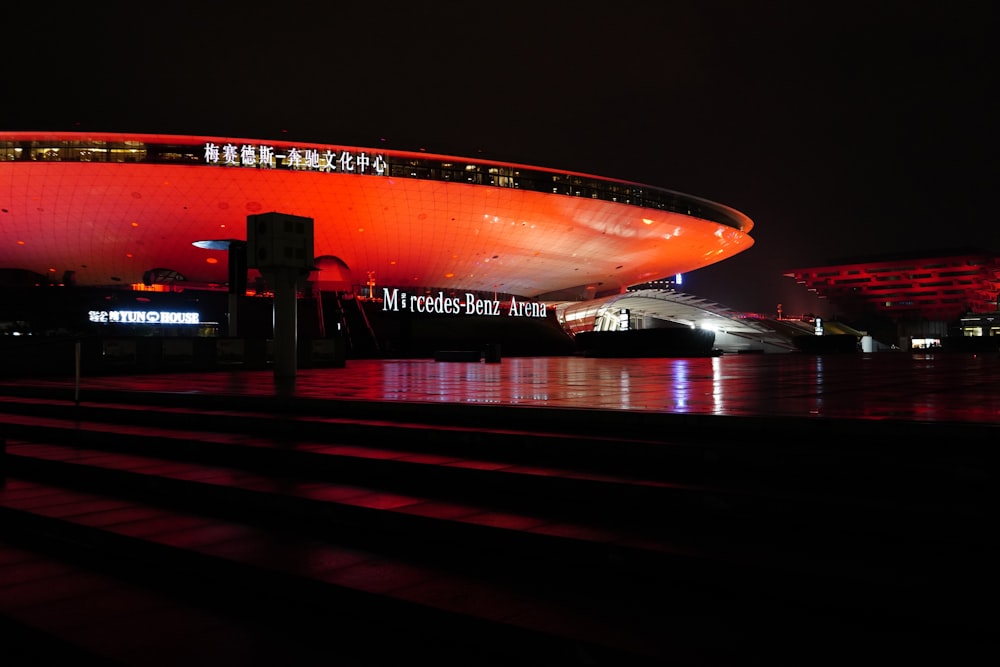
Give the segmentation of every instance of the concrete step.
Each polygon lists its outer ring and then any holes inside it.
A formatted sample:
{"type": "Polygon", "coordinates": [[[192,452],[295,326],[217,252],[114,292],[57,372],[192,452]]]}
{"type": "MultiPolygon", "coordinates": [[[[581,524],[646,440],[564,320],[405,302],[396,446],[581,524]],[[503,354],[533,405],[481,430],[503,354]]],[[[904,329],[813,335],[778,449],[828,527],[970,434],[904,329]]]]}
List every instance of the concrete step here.
{"type": "MultiPolygon", "coordinates": [[[[414,410],[392,418],[395,406],[355,411],[341,404],[277,413],[235,405],[157,405],[147,397],[131,406],[68,404],[55,398],[2,399],[6,481],[0,497],[6,535],[60,559],[90,554],[83,568],[106,562],[135,569],[134,579],[150,589],[159,578],[199,581],[190,595],[234,621],[242,609],[264,618],[275,609],[307,608],[309,613],[288,614],[288,626],[311,628],[301,643],[315,642],[315,610],[334,599],[341,614],[392,637],[409,630],[415,644],[433,644],[441,661],[475,649],[502,662],[661,661],[666,658],[724,664],[743,648],[779,643],[774,628],[796,633],[781,646],[815,645],[836,634],[844,647],[902,636],[927,650],[981,644],[985,625],[966,603],[989,567],[986,533],[973,529],[982,518],[981,492],[960,467],[940,471],[937,492],[915,496],[916,478],[883,479],[884,492],[872,494],[874,471],[840,464],[819,489],[766,475],[746,481],[718,473],[688,431],[681,432],[675,460],[663,454],[674,443],[661,432],[639,438],[596,427],[589,435],[547,424],[533,432],[530,419],[482,419],[477,426],[414,410]]],[[[781,463],[784,474],[814,472],[815,460],[781,463]]],[[[697,428],[709,442],[724,441],[732,434],[714,432],[706,421],[697,428]]]]}
{"type": "MultiPolygon", "coordinates": [[[[827,485],[810,478],[811,466],[788,462],[778,479],[747,468],[739,480],[709,457],[697,464],[685,444],[676,458],[673,443],[592,435],[588,443],[585,436],[515,430],[439,426],[413,423],[305,416],[291,420],[260,413],[169,408],[88,406],[83,413],[61,401],[3,400],[5,434],[37,441],[177,458],[292,474],[299,467],[335,480],[362,476],[402,492],[431,493],[432,488],[447,488],[449,495],[461,490],[470,501],[499,503],[513,509],[531,508],[541,493],[546,506],[622,522],[630,515],[649,526],[647,511],[686,517],[696,527],[710,521],[739,521],[747,531],[767,531],[776,524],[781,531],[825,533],[833,530],[906,539],[916,531],[946,544],[983,519],[991,472],[983,469],[935,467],[930,478],[897,469],[891,477],[877,477],[871,469],[830,466],[827,485]],[[628,447],[654,452],[633,459],[620,453],[628,447]]],[[[681,525],[675,520],[672,529],[675,534],[681,525]]],[[[754,443],[743,443],[750,452],[754,443]]]]}
{"type": "Polygon", "coordinates": [[[641,578],[643,587],[669,582],[678,596],[678,579],[711,578],[715,585],[752,596],[764,590],[800,605],[823,598],[822,607],[851,609],[859,587],[864,587],[868,606],[899,605],[901,598],[919,586],[923,598],[929,594],[922,574],[930,563],[947,562],[948,550],[922,543],[920,558],[913,557],[913,541],[893,545],[886,539],[868,540],[828,525],[821,536],[791,529],[789,537],[763,531],[764,521],[749,516],[750,527],[713,513],[649,505],[646,498],[631,506],[627,488],[594,486],[573,512],[561,504],[544,503],[544,489],[523,492],[516,507],[503,503],[503,496],[470,499],[459,484],[436,483],[436,496],[419,495],[411,482],[402,490],[381,475],[361,475],[341,481],[330,480],[316,466],[282,467],[267,473],[243,468],[64,445],[8,442],[7,465],[12,475],[84,490],[112,489],[129,497],[264,525],[297,526],[297,530],[395,548],[404,556],[448,558],[454,568],[461,562],[484,562],[501,554],[498,568],[511,560],[531,563],[543,573],[530,575],[554,580],[567,566],[590,569],[591,587],[606,579],[616,585],[622,567],[641,578]],[[877,549],[879,556],[858,560],[857,551],[877,549]],[[903,556],[920,568],[897,565],[903,556]]]}
{"type": "MultiPolygon", "coordinates": [[[[196,596],[179,595],[180,587],[151,586],[114,564],[119,562],[115,555],[98,564],[77,550],[72,558],[53,555],[42,547],[7,542],[18,537],[8,533],[0,544],[0,640],[3,646],[4,664],[11,667],[80,664],[173,666],[180,665],[244,664],[248,665],[313,664],[328,659],[328,650],[314,643],[292,642],[282,626],[245,615],[241,617],[212,608],[196,596]]],[[[357,667],[372,663],[351,659],[345,650],[342,664],[357,667]]]]}
{"type": "Polygon", "coordinates": [[[732,422],[728,418],[671,420],[679,415],[636,416],[639,430],[603,413],[598,416],[556,410],[495,408],[479,411],[466,406],[362,404],[351,401],[304,402],[283,408],[272,401],[249,406],[244,398],[140,393],[115,396],[124,403],[73,403],[61,390],[26,396],[11,395],[0,388],[0,413],[7,413],[7,435],[17,437],[17,415],[56,419],[49,425],[79,431],[80,443],[86,444],[86,427],[100,429],[100,424],[133,425],[151,441],[157,437],[153,430],[174,430],[181,424],[197,439],[237,438],[245,444],[251,435],[270,443],[387,445],[397,452],[429,453],[463,459],[474,451],[476,458],[506,465],[519,464],[571,468],[581,474],[621,475],[673,484],[714,485],[753,494],[764,491],[859,498],[874,503],[908,494],[927,500],[927,506],[974,507],[993,483],[996,467],[982,466],[981,428],[965,442],[960,429],[947,431],[947,440],[930,424],[916,431],[892,431],[892,441],[873,444],[869,438],[879,437],[877,421],[865,441],[838,438],[835,424],[821,437],[805,441],[793,422],[763,434],[755,420],[732,422]]]}
{"type": "MultiPolygon", "coordinates": [[[[579,656],[641,663],[664,655],[672,643],[682,656],[681,637],[686,636],[689,650],[718,628],[719,618],[690,606],[662,610],[652,615],[634,599],[595,596],[589,587],[560,592],[538,587],[538,582],[498,576],[480,564],[443,568],[416,558],[402,559],[388,553],[302,534],[292,528],[267,528],[203,514],[188,513],[118,497],[87,493],[15,478],[9,479],[3,494],[4,521],[12,536],[37,544],[46,540],[58,542],[58,552],[89,563],[104,562],[112,575],[145,582],[151,588],[179,586],[208,607],[238,619],[245,612],[265,618],[286,613],[286,624],[314,631],[316,614],[325,615],[331,627],[348,622],[368,628],[365,642],[405,638],[404,647],[419,641],[424,655],[442,657],[460,655],[479,664],[481,658],[523,659],[530,664],[575,662],[579,656]]],[[[35,618],[9,606],[4,613],[43,632],[54,632],[65,641],[78,642],[76,634],[61,632],[45,614],[35,618]]],[[[199,643],[199,637],[164,627],[174,643],[199,643]]],[[[118,629],[110,626],[102,630],[111,644],[118,629]]]]}

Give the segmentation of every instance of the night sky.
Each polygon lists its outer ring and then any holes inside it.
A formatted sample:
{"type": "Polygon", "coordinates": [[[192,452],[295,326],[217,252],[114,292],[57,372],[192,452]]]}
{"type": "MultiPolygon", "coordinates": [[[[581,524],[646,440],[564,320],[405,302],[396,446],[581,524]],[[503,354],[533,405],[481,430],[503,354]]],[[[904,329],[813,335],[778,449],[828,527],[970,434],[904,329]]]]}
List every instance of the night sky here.
{"type": "Polygon", "coordinates": [[[995,118],[991,4],[987,2],[672,2],[556,3],[498,2],[349,3],[331,2],[123,4],[4,8],[5,59],[0,68],[0,129],[179,133],[393,148],[501,160],[624,179],[700,196],[738,209],[753,218],[755,246],[737,257],[687,275],[683,290],[746,311],[831,313],[783,272],[877,254],[964,249],[1000,250],[1000,227],[986,198],[995,181],[995,118]]]}

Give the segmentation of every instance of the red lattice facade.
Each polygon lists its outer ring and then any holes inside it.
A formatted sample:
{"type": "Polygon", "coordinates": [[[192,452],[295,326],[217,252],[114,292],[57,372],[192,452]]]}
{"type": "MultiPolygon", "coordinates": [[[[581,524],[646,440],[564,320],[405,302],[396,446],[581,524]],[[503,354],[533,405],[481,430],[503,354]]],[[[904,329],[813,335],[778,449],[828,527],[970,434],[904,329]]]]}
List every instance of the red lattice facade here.
{"type": "Polygon", "coordinates": [[[790,271],[785,274],[848,314],[879,313],[897,320],[915,318],[940,321],[954,321],[966,314],[996,312],[998,293],[1000,289],[1000,254],[985,252],[960,252],[951,254],[929,254],[917,257],[886,257],[790,271]]]}

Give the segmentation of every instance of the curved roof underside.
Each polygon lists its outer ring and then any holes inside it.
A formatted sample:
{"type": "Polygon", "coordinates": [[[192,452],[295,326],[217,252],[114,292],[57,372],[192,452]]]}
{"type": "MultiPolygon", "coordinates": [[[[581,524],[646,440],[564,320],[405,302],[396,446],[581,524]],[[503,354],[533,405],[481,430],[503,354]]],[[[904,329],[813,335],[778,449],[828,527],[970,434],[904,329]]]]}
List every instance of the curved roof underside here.
{"type": "MultiPolygon", "coordinates": [[[[314,220],[314,254],[326,258],[314,278],[323,281],[324,264],[342,279],[346,269],[354,285],[373,281],[380,286],[492,291],[530,297],[577,290],[592,295],[617,293],[629,286],[715,264],[753,246],[750,220],[734,211],[745,223],[741,228],[682,213],[579,196],[419,178],[181,164],[0,160],[0,268],[26,270],[58,278],[72,270],[79,285],[140,284],[144,273],[154,268],[173,270],[193,283],[227,283],[228,252],[193,246],[196,241],[246,238],[247,215],[276,211],[314,220]]],[[[234,140],[184,137],[192,141],[230,142],[234,140]]]]}
{"type": "Polygon", "coordinates": [[[790,351],[796,349],[789,334],[783,334],[760,322],[745,317],[722,305],[697,296],[668,290],[652,289],[641,289],[605,298],[584,302],[568,302],[554,304],[557,318],[566,331],[574,335],[583,331],[602,330],[601,321],[606,318],[614,324],[619,310],[628,310],[632,320],[638,319],[644,321],[644,328],[678,327],[711,329],[717,333],[715,347],[726,352],[737,352],[749,350],[768,351],[790,351]]]}

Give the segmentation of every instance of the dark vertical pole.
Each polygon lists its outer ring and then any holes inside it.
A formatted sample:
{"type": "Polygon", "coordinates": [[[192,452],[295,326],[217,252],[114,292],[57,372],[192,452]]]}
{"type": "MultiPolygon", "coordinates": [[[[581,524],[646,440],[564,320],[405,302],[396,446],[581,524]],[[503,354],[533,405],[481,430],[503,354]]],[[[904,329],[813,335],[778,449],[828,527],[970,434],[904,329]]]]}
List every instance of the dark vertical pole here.
{"type": "Polygon", "coordinates": [[[75,374],[74,395],[74,401],[76,405],[79,405],[80,384],[81,366],[81,341],[77,340],[75,343],[75,366],[74,370],[75,374]]]}
{"type": "Polygon", "coordinates": [[[265,269],[265,276],[274,293],[273,312],[273,348],[274,370],[276,385],[283,392],[294,391],[294,383],[297,370],[297,284],[301,272],[294,268],[281,267],[265,269]]]}
{"type": "Polygon", "coordinates": [[[227,335],[232,338],[238,337],[238,310],[239,298],[245,294],[247,285],[247,243],[239,240],[230,240],[228,250],[228,320],[227,335]]]}

